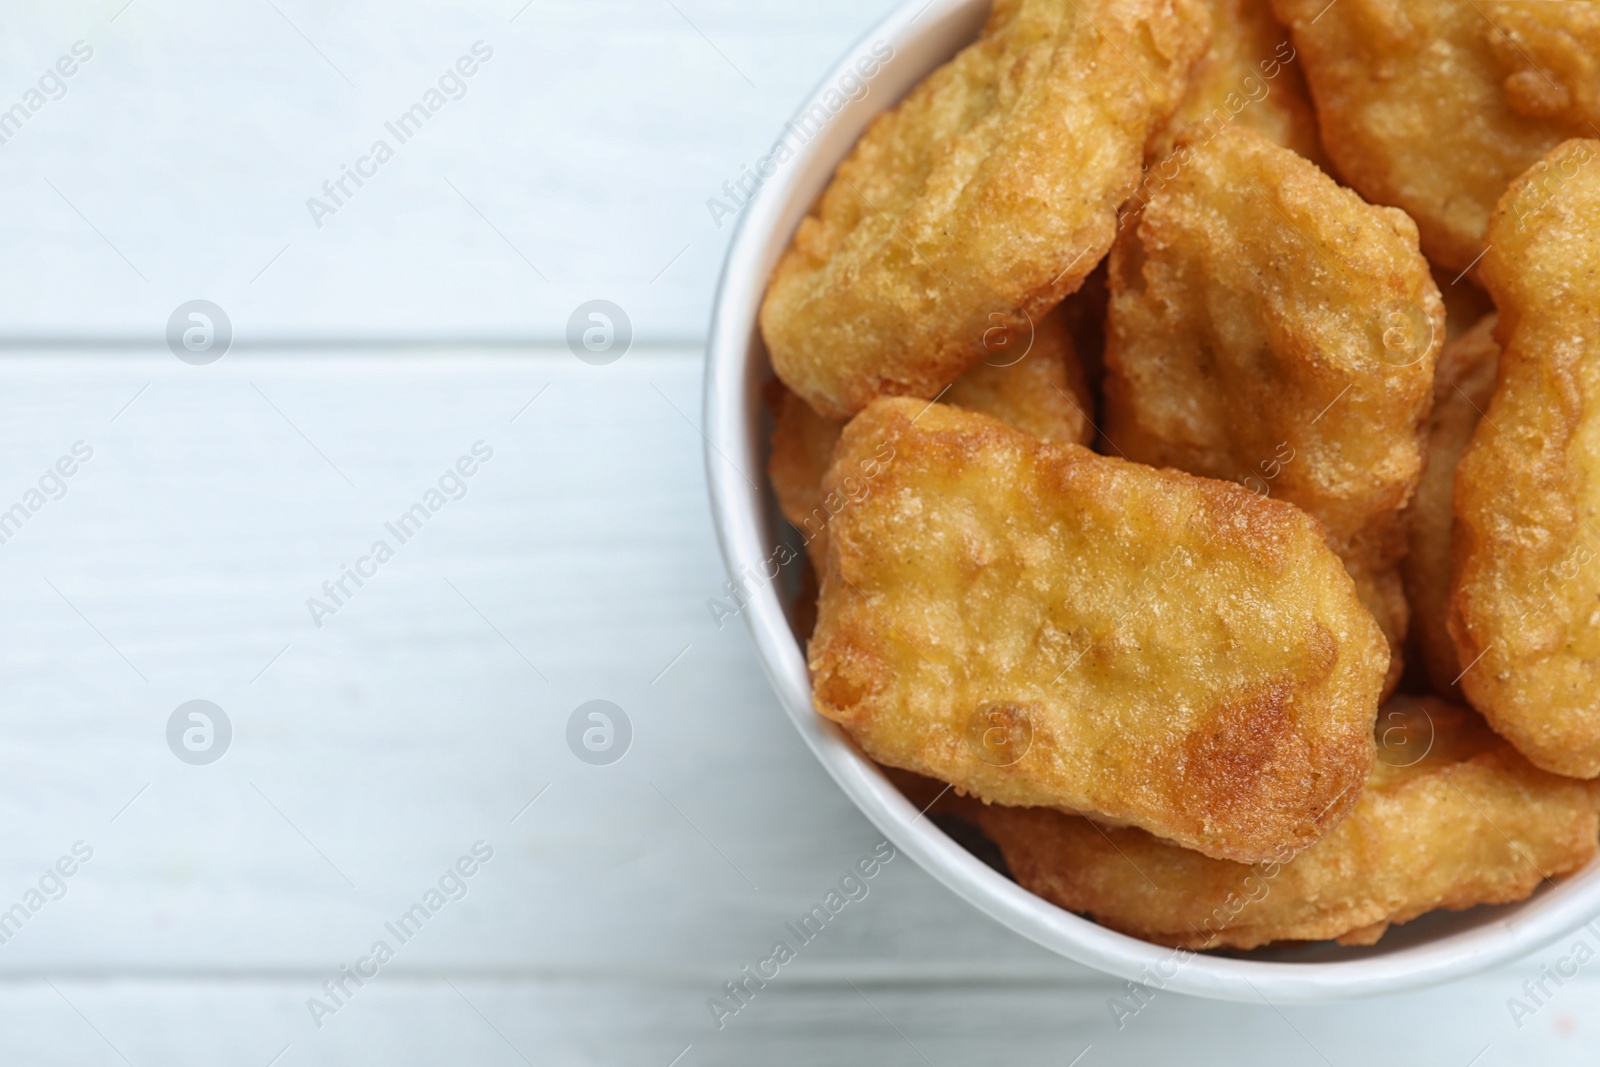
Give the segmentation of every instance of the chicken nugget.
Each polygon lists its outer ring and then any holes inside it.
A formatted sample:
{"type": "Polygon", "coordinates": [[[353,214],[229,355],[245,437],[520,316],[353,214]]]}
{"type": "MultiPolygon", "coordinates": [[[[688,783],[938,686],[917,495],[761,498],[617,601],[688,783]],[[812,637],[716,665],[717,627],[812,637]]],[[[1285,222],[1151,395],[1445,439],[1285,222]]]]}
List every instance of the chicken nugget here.
{"type": "Polygon", "coordinates": [[[1252,861],[1317,840],[1353,806],[1374,757],[1371,730],[1387,662],[1384,640],[1315,522],[1298,509],[1225,483],[1105,457],[1075,444],[1044,441],[983,415],[913,399],[881,399],[847,425],[824,482],[825,492],[845,492],[850,502],[831,520],[816,630],[808,651],[816,709],[845,728],[872,759],[939,779],[991,802],[1100,813],[1220,857],[1252,861]]]}
{"type": "Polygon", "coordinates": [[[1598,121],[1595,55],[1600,43],[1594,6],[1586,3],[1477,0],[1272,0],[1277,16],[1291,27],[1315,102],[1324,145],[1340,177],[1370,201],[1403,208],[1416,220],[1428,256],[1453,272],[1466,270],[1480,255],[1490,215],[1509,182],[1566,137],[1592,135],[1598,121]]]}
{"type": "Polygon", "coordinates": [[[807,403],[776,379],[769,384],[766,396],[774,420],[768,469],[769,479],[780,509],[786,519],[803,535],[808,551],[820,566],[826,527],[831,515],[820,486],[845,422],[820,416],[807,403]]]}
{"type": "Polygon", "coordinates": [[[1368,205],[1306,160],[1253,132],[1234,127],[1222,131],[1192,154],[1179,174],[1150,197],[1137,228],[1125,231],[1112,253],[1105,392],[1106,439],[1129,459],[1244,484],[1297,505],[1318,519],[1392,646],[1391,687],[1398,679],[1408,614],[1398,567],[1406,548],[1402,515],[1420,477],[1424,423],[1431,403],[1435,361],[1444,336],[1445,312],[1410,219],[1399,210],[1368,205]]]}
{"type": "MultiPolygon", "coordinates": [[[[1007,337],[993,356],[971,367],[944,392],[942,402],[986,414],[1046,439],[1088,444],[1092,439],[1092,398],[1061,307],[1040,321],[1031,336],[1007,337]],[[1008,351],[1013,344],[1024,349],[1019,357],[1008,351]]],[[[805,539],[807,549],[819,573],[825,553],[825,529],[831,514],[843,505],[844,497],[824,498],[821,485],[845,421],[825,418],[776,380],[768,401],[775,417],[768,473],[782,513],[805,539]]]]}
{"type": "Polygon", "coordinates": [[[1567,135],[1586,135],[1596,132],[1592,125],[1600,120],[1600,7],[1591,2],[1561,3],[1529,3],[1525,0],[1484,0],[1482,13],[1489,26],[1485,33],[1504,77],[1502,83],[1508,105],[1520,117],[1555,121],[1567,135]]]}
{"type": "Polygon", "coordinates": [[[1600,776],[1600,140],[1574,140],[1561,145],[1513,184],[1495,211],[1481,273],[1501,312],[1495,335],[1503,347],[1497,390],[1460,463],[1455,488],[1455,568],[1448,627],[1465,672],[1460,683],[1472,704],[1538,767],[1585,779],[1600,776]]]}
{"type": "Polygon", "coordinates": [[[1084,370],[1060,307],[1038,323],[1030,349],[1018,357],[1002,353],[972,366],[943,393],[939,401],[963,409],[988,414],[1016,428],[1033,433],[1044,439],[1087,444],[1093,439],[1092,416],[1094,405],[1084,370]]]}
{"type": "Polygon", "coordinates": [[[1255,130],[1268,139],[1320,164],[1321,154],[1315,116],[1287,29],[1275,19],[1268,0],[1210,0],[1212,33],[1208,50],[1193,72],[1187,92],[1146,156],[1159,174],[1159,161],[1168,160],[1179,148],[1179,141],[1202,141],[1233,122],[1255,130]]]}
{"type": "Polygon", "coordinates": [[[1078,286],[1104,255],[1115,234],[1117,209],[1135,185],[1147,137],[1174,109],[1209,34],[1203,0],[997,0],[981,38],[923,81],[899,106],[875,119],[805,221],[771,277],[759,321],[777,375],[824,416],[847,419],[880,394],[932,397],[981,357],[992,317],[1035,322],[1078,286]]]}
{"type": "Polygon", "coordinates": [[[1411,507],[1408,525],[1409,551],[1401,568],[1412,618],[1412,639],[1434,690],[1452,695],[1462,668],[1446,626],[1453,561],[1453,499],[1457,466],[1494,391],[1500,349],[1492,333],[1498,318],[1492,313],[1480,319],[1473,328],[1444,346],[1438,363],[1423,474],[1411,507]]]}
{"type": "Polygon", "coordinates": [[[1432,698],[1400,697],[1387,704],[1378,719],[1379,758],[1353,813],[1326,837],[1302,851],[1288,850],[1257,866],[1215,859],[1164,842],[1139,829],[1099,827],[1086,819],[1048,810],[969,806],[963,811],[997,844],[1018,882],[1035,894],[1120,932],[1162,944],[1192,949],[1251,948],[1274,941],[1338,939],[1345,944],[1373,944],[1389,927],[1438,908],[1455,909],[1525,899],[1544,879],[1576,870],[1594,857],[1600,824],[1600,797],[1594,785],[1542,772],[1486,728],[1474,713],[1432,698]]]}

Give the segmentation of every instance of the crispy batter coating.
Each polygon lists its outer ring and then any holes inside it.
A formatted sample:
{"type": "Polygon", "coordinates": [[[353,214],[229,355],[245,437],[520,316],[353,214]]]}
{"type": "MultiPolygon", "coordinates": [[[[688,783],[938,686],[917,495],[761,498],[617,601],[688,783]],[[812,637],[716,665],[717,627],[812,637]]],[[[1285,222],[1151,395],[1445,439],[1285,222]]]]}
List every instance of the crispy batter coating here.
{"type": "Polygon", "coordinates": [[[1340,176],[1370,201],[1404,208],[1416,221],[1428,256],[1453,272],[1465,270],[1480,253],[1491,211],[1510,182],[1565,137],[1593,135],[1589,122],[1600,123],[1595,57],[1600,46],[1595,9],[1590,3],[1478,0],[1297,0],[1271,0],[1278,17],[1292,28],[1316,105],[1324,145],[1340,176]]]}
{"type": "Polygon", "coordinates": [[[1388,703],[1379,717],[1379,759],[1353,813],[1316,845],[1256,866],[1209,858],[1130,828],[1099,828],[1086,819],[1047,810],[971,806],[966,809],[997,845],[1020,885],[1068,910],[1087,913],[1103,925],[1153,942],[1189,948],[1251,948],[1274,941],[1338,939],[1345,944],[1373,944],[1390,926],[1438,908],[1456,909],[1526,899],[1544,878],[1576,870],[1594,857],[1600,824],[1600,795],[1595,786],[1539,771],[1468,711],[1432,698],[1402,697],[1388,703]]]}
{"type": "Polygon", "coordinates": [[[1565,3],[1529,3],[1525,0],[1484,0],[1484,17],[1493,25],[1486,34],[1503,76],[1502,86],[1512,112],[1527,118],[1555,120],[1568,135],[1593,134],[1592,124],[1600,120],[1600,8],[1591,2],[1565,3]]]}
{"type": "Polygon", "coordinates": [[[1126,231],[1112,253],[1105,401],[1107,438],[1129,459],[1241,483],[1302,507],[1324,525],[1330,547],[1345,561],[1365,604],[1381,624],[1394,652],[1389,683],[1397,681],[1408,615],[1398,568],[1406,546],[1401,514],[1420,477],[1424,423],[1431,403],[1434,367],[1444,334],[1445,312],[1410,220],[1400,210],[1370,206],[1304,159],[1248,130],[1228,128],[1194,151],[1180,174],[1150,198],[1137,228],[1126,231]]]}
{"type": "Polygon", "coordinates": [[[1083,367],[1077,356],[1065,319],[1057,310],[1039,321],[1031,348],[1023,356],[998,356],[971,366],[940,398],[940,402],[989,415],[1042,438],[1086,444],[1092,439],[1091,411],[1095,410],[1083,367]]]}
{"type": "Polygon", "coordinates": [[[1208,51],[1192,73],[1188,89],[1175,113],[1155,140],[1146,158],[1154,167],[1177,151],[1180,140],[1196,143],[1234,122],[1259,132],[1268,139],[1321,164],[1322,158],[1315,115],[1288,31],[1274,18],[1268,0],[1210,0],[1212,34],[1208,51]]]}
{"type": "Polygon", "coordinates": [[[1458,468],[1455,497],[1455,575],[1448,626],[1462,664],[1469,665],[1461,683],[1470,701],[1535,764],[1554,772],[1588,778],[1600,775],[1600,140],[1566,141],[1510,187],[1492,219],[1482,275],[1501,312],[1496,334],[1503,347],[1498,388],[1458,468]]]}
{"type": "Polygon", "coordinates": [[[1145,142],[1176,106],[1190,68],[1206,45],[1208,19],[1202,0],[997,0],[981,38],[923,81],[899,106],[875,119],[837,173],[773,273],[761,313],[761,327],[777,375],[824,416],[849,418],[877,395],[933,396],[984,355],[983,338],[993,317],[1036,321],[1079,285],[1105,253],[1114,236],[1117,209],[1137,182],[1145,142]]]}
{"type": "Polygon", "coordinates": [[[775,380],[768,387],[767,399],[774,421],[768,470],[770,482],[784,517],[802,534],[814,560],[820,560],[830,511],[825,505],[821,484],[844,423],[818,414],[801,398],[775,380]]]}
{"type": "Polygon", "coordinates": [[[1493,395],[1500,350],[1492,335],[1498,317],[1491,312],[1464,334],[1444,345],[1438,364],[1424,469],[1409,515],[1409,551],[1403,565],[1405,588],[1412,615],[1412,638],[1434,690],[1452,695],[1462,668],[1446,626],[1453,561],[1453,500],[1457,465],[1493,395]]]}
{"type": "Polygon", "coordinates": [[[1044,441],[985,416],[909,398],[877,400],[846,427],[823,485],[852,499],[831,522],[816,631],[808,649],[816,709],[845,727],[873,760],[939,778],[991,802],[1097,812],[1213,855],[1253,862],[1322,837],[1353,805],[1373,759],[1371,728],[1387,663],[1384,640],[1315,522],[1298,509],[1229,484],[1104,457],[1074,444],[1044,441]]]}
{"type": "MultiPolygon", "coordinates": [[[[947,389],[941,401],[958,407],[987,414],[1046,439],[1088,444],[1092,439],[1092,397],[1061,307],[1039,322],[1031,338],[1009,338],[994,356],[971,367],[947,389]],[[1021,357],[1004,350],[1013,343],[1023,347],[1021,357]]],[[[841,508],[843,498],[825,499],[821,485],[845,422],[819,416],[805,401],[776,381],[768,399],[775,419],[768,473],[782,513],[804,536],[807,549],[819,572],[826,552],[825,529],[831,514],[841,508]]]]}

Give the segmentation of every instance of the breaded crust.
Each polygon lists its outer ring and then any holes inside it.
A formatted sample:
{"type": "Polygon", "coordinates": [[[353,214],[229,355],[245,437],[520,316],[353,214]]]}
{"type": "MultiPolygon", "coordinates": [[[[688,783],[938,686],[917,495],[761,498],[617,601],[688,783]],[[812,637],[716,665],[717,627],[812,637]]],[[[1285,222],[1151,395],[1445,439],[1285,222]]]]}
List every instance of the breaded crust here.
{"type": "Polygon", "coordinates": [[[1500,349],[1492,334],[1498,318],[1491,312],[1464,334],[1444,345],[1438,365],[1423,474],[1408,517],[1409,551],[1402,566],[1407,598],[1412,610],[1412,638],[1435,692],[1452,695],[1462,668],[1446,626],[1453,565],[1454,487],[1457,466],[1494,391],[1500,349]]]}
{"type": "Polygon", "coordinates": [[[1177,176],[1152,195],[1136,228],[1125,231],[1112,253],[1104,427],[1109,441],[1129,459],[1233,481],[1297,505],[1318,519],[1392,645],[1391,687],[1397,680],[1408,615],[1398,568],[1406,548],[1402,516],[1420,477],[1425,420],[1431,405],[1435,362],[1444,337],[1445,311],[1412,223],[1401,211],[1368,205],[1299,155],[1235,126],[1195,149],[1177,176]]]}
{"type": "Polygon", "coordinates": [[[1489,25],[1485,33],[1503,76],[1501,84],[1511,111],[1527,119],[1554,120],[1568,136],[1593,134],[1592,124],[1600,122],[1600,7],[1591,2],[1552,4],[1510,0],[1485,0],[1482,13],[1489,25]]]}
{"type": "Polygon", "coordinates": [[[1481,273],[1501,312],[1495,335],[1503,346],[1497,391],[1458,468],[1455,496],[1455,573],[1448,626],[1465,672],[1461,684],[1472,704],[1535,764],[1552,771],[1584,778],[1600,776],[1600,140],[1566,141],[1512,185],[1496,210],[1481,273]]]}
{"type": "Polygon", "coordinates": [[[1566,137],[1590,134],[1588,122],[1600,122],[1592,103],[1600,85],[1595,79],[1596,13],[1590,3],[1455,0],[1271,0],[1278,17],[1292,28],[1316,105],[1323,144],[1340,177],[1370,201],[1402,208],[1416,220],[1428,256],[1452,272],[1465,271],[1481,252],[1491,211],[1510,181],[1566,137]],[[1567,106],[1533,104],[1539,97],[1567,98],[1567,106]],[[1527,65],[1530,58],[1540,66],[1537,74],[1527,65]]]}
{"type": "MultiPolygon", "coordinates": [[[[1093,400],[1061,307],[1056,309],[1027,334],[1008,339],[1012,343],[969,369],[943,393],[942,402],[986,414],[1045,439],[1091,443],[1093,400]]],[[[768,473],[783,515],[804,537],[808,552],[819,571],[825,554],[825,528],[832,513],[842,506],[841,498],[826,499],[820,486],[845,422],[822,417],[780,382],[774,381],[768,399],[774,419],[768,473]]]]}
{"type": "Polygon", "coordinates": [[[1059,308],[1038,322],[1031,349],[1023,356],[1001,355],[972,365],[939,399],[944,404],[989,415],[1045,439],[1087,444],[1092,440],[1093,400],[1066,321],[1059,308]]]}
{"type": "Polygon", "coordinates": [[[1315,115],[1288,30],[1277,21],[1267,0],[1207,0],[1211,11],[1211,36],[1208,51],[1194,70],[1180,106],[1152,144],[1147,159],[1154,168],[1178,149],[1180,141],[1201,142],[1229,124],[1237,123],[1313,161],[1322,162],[1315,115]]]}
{"type": "Polygon", "coordinates": [[[932,397],[980,358],[991,317],[1037,321],[1083,281],[1111,245],[1119,206],[1137,182],[1145,142],[1176,105],[1191,66],[1206,46],[1208,16],[1201,0],[997,0],[981,38],[923,81],[902,103],[874,120],[805,221],[771,277],[759,320],[777,375],[824,416],[846,419],[881,394],[932,397]]]}
{"type": "Polygon", "coordinates": [[[769,383],[766,398],[773,417],[773,427],[767,473],[782,514],[803,536],[814,559],[820,559],[821,552],[812,550],[813,544],[820,548],[831,513],[825,505],[821,484],[844,424],[841,420],[829,419],[817,414],[807,403],[776,380],[769,383]]]}
{"type": "Polygon", "coordinates": [[[1544,878],[1574,871],[1595,856],[1600,807],[1595,786],[1539,771],[1467,711],[1431,698],[1404,697],[1388,704],[1378,718],[1379,735],[1404,735],[1403,744],[1380,745],[1378,762],[1354,812],[1324,839],[1297,854],[1286,853],[1258,866],[1213,859],[1163,842],[1136,828],[1100,828],[1085,819],[1043,809],[970,806],[965,810],[1000,848],[1013,874],[1024,887],[1068,910],[1088,914],[1103,925],[1149,941],[1192,949],[1251,948],[1274,941],[1338,939],[1347,944],[1373,944],[1390,926],[1438,908],[1456,909],[1525,899],[1544,878]]]}
{"type": "Polygon", "coordinates": [[[918,400],[884,399],[873,403],[845,429],[823,487],[851,500],[831,521],[816,631],[808,649],[816,709],[846,728],[872,759],[943,780],[990,802],[1100,813],[1219,857],[1253,861],[1321,838],[1353,805],[1373,759],[1371,728],[1387,663],[1384,640],[1315,522],[1298,509],[1228,484],[1097,455],[1077,445],[1043,441],[988,417],[918,400]]]}

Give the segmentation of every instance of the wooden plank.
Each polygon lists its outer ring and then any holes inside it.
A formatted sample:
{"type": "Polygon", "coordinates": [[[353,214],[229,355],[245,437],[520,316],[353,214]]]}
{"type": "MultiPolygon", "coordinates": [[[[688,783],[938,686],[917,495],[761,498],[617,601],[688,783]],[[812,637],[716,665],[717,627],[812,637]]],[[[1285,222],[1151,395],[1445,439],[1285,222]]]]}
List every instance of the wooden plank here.
{"type": "Polygon", "coordinates": [[[560,338],[578,304],[602,296],[625,307],[641,339],[700,338],[730,225],[717,225],[705,203],[765,151],[828,66],[891,6],[889,0],[813,0],[805,5],[746,0],[476,0],[392,5],[369,0],[333,5],[302,0],[226,5],[180,0],[72,0],[8,11],[0,110],[22,98],[78,40],[93,54],[0,150],[0,189],[11,206],[0,229],[15,254],[0,265],[0,337],[110,334],[159,340],[169,314],[183,301],[204,297],[228,310],[242,343],[283,336],[560,338]],[[404,143],[385,127],[418,101],[479,41],[494,54],[404,143]],[[307,208],[382,140],[395,154],[358,187],[348,181],[331,218],[307,208]]]}
{"type": "Polygon", "coordinates": [[[1070,984],[885,983],[861,973],[771,987],[735,1022],[719,1033],[704,1019],[702,985],[624,979],[492,979],[461,973],[376,978],[317,1029],[303,1004],[315,977],[95,980],[68,978],[7,982],[0,1003],[0,1051],[7,1063],[185,1067],[222,1063],[282,1067],[360,1063],[517,1065],[529,1063],[695,1067],[771,1063],[794,1067],[846,1063],[1081,1067],[1181,1062],[1203,1065],[1292,1065],[1430,1063],[1483,1067],[1528,1063],[1571,1065],[1591,1063],[1600,988],[1584,977],[1518,1031],[1507,1020],[1496,983],[1477,979],[1440,991],[1333,1009],[1222,1005],[1178,997],[1153,1003],[1121,1032],[1108,1022],[1103,1004],[1108,988],[1070,984]]]}
{"type": "MultiPolygon", "coordinates": [[[[0,968],[39,969],[334,966],[360,952],[478,839],[497,855],[440,923],[451,931],[413,946],[418,963],[503,967],[643,967],[636,949],[673,931],[664,959],[714,969],[768,946],[777,915],[797,917],[878,841],[874,832],[828,781],[780,713],[738,624],[718,630],[705,604],[724,582],[702,490],[698,357],[665,352],[595,369],[564,352],[537,356],[230,357],[207,369],[144,356],[0,360],[0,495],[9,503],[79,439],[95,452],[52,502],[0,549],[0,587],[7,591],[0,713],[7,776],[0,790],[0,893],[19,894],[79,838],[96,850],[62,901],[47,906],[0,954],[0,968]],[[621,704],[634,723],[633,749],[612,767],[586,766],[567,748],[567,720],[580,704],[600,697],[621,704]],[[187,766],[166,747],[166,722],[182,702],[214,700],[233,721],[233,749],[212,766],[187,766]],[[495,455],[426,527],[403,545],[386,528],[481,439],[495,455]],[[306,604],[380,538],[392,542],[395,556],[318,629],[306,604]],[[553,901],[585,912],[552,922],[553,901]]],[[[902,922],[860,931],[872,953],[923,958],[935,940],[951,958],[1041,959],[902,863],[885,872],[878,893],[907,897],[902,922]]]]}
{"type": "Polygon", "coordinates": [[[81,838],[95,853],[0,949],[0,1063],[123,1063],[106,1039],[136,1064],[265,1063],[289,1044],[281,1063],[497,1063],[538,1062],[666,1064],[689,1044],[683,1063],[1070,1063],[1146,1063],[1180,1054],[1205,1063],[1351,1062],[1377,1044],[1397,1061],[1463,1063],[1576,1062],[1600,987],[1584,970],[1519,1029],[1506,1003],[1564,948],[1441,990],[1323,1009],[1228,1006],[1161,994],[1119,1030],[1107,1003],[1118,983],[1045,953],[980,916],[901,857],[719,1031],[708,1006],[879,840],[816,766],[774,703],[741,628],[717,630],[704,603],[723,581],[702,494],[696,353],[650,350],[598,369],[556,350],[513,356],[455,352],[230,357],[201,369],[162,355],[15,356],[0,361],[0,502],[19,498],[78,439],[95,453],[0,551],[0,681],[0,899],[8,907],[81,838]],[[480,439],[493,459],[319,629],[303,603],[480,439]],[[236,729],[230,751],[211,766],[189,766],[166,747],[165,721],[179,703],[202,697],[223,706],[236,729]],[[635,727],[632,749],[612,766],[586,765],[566,746],[566,718],[595,697],[621,704],[635,727]],[[480,839],[495,849],[454,899],[402,944],[389,927],[480,839]],[[381,939],[395,957],[317,1028],[306,1001],[381,939]]]}

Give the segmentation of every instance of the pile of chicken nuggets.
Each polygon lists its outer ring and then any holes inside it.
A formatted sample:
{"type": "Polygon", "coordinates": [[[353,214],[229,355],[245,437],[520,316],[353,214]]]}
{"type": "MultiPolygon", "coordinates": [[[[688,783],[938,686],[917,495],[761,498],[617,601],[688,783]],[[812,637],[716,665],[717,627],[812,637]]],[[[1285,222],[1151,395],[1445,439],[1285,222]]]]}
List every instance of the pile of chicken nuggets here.
{"type": "Polygon", "coordinates": [[[769,281],[759,321],[773,368],[770,479],[781,509],[806,543],[816,608],[807,651],[815,704],[915,798],[982,829],[1019,883],[1053,903],[1135,937],[1199,950],[1327,938],[1360,945],[1429,910],[1515,901],[1592,860],[1600,833],[1600,3],[1493,0],[996,0],[981,36],[870,124],[801,225],[769,281]]]}

